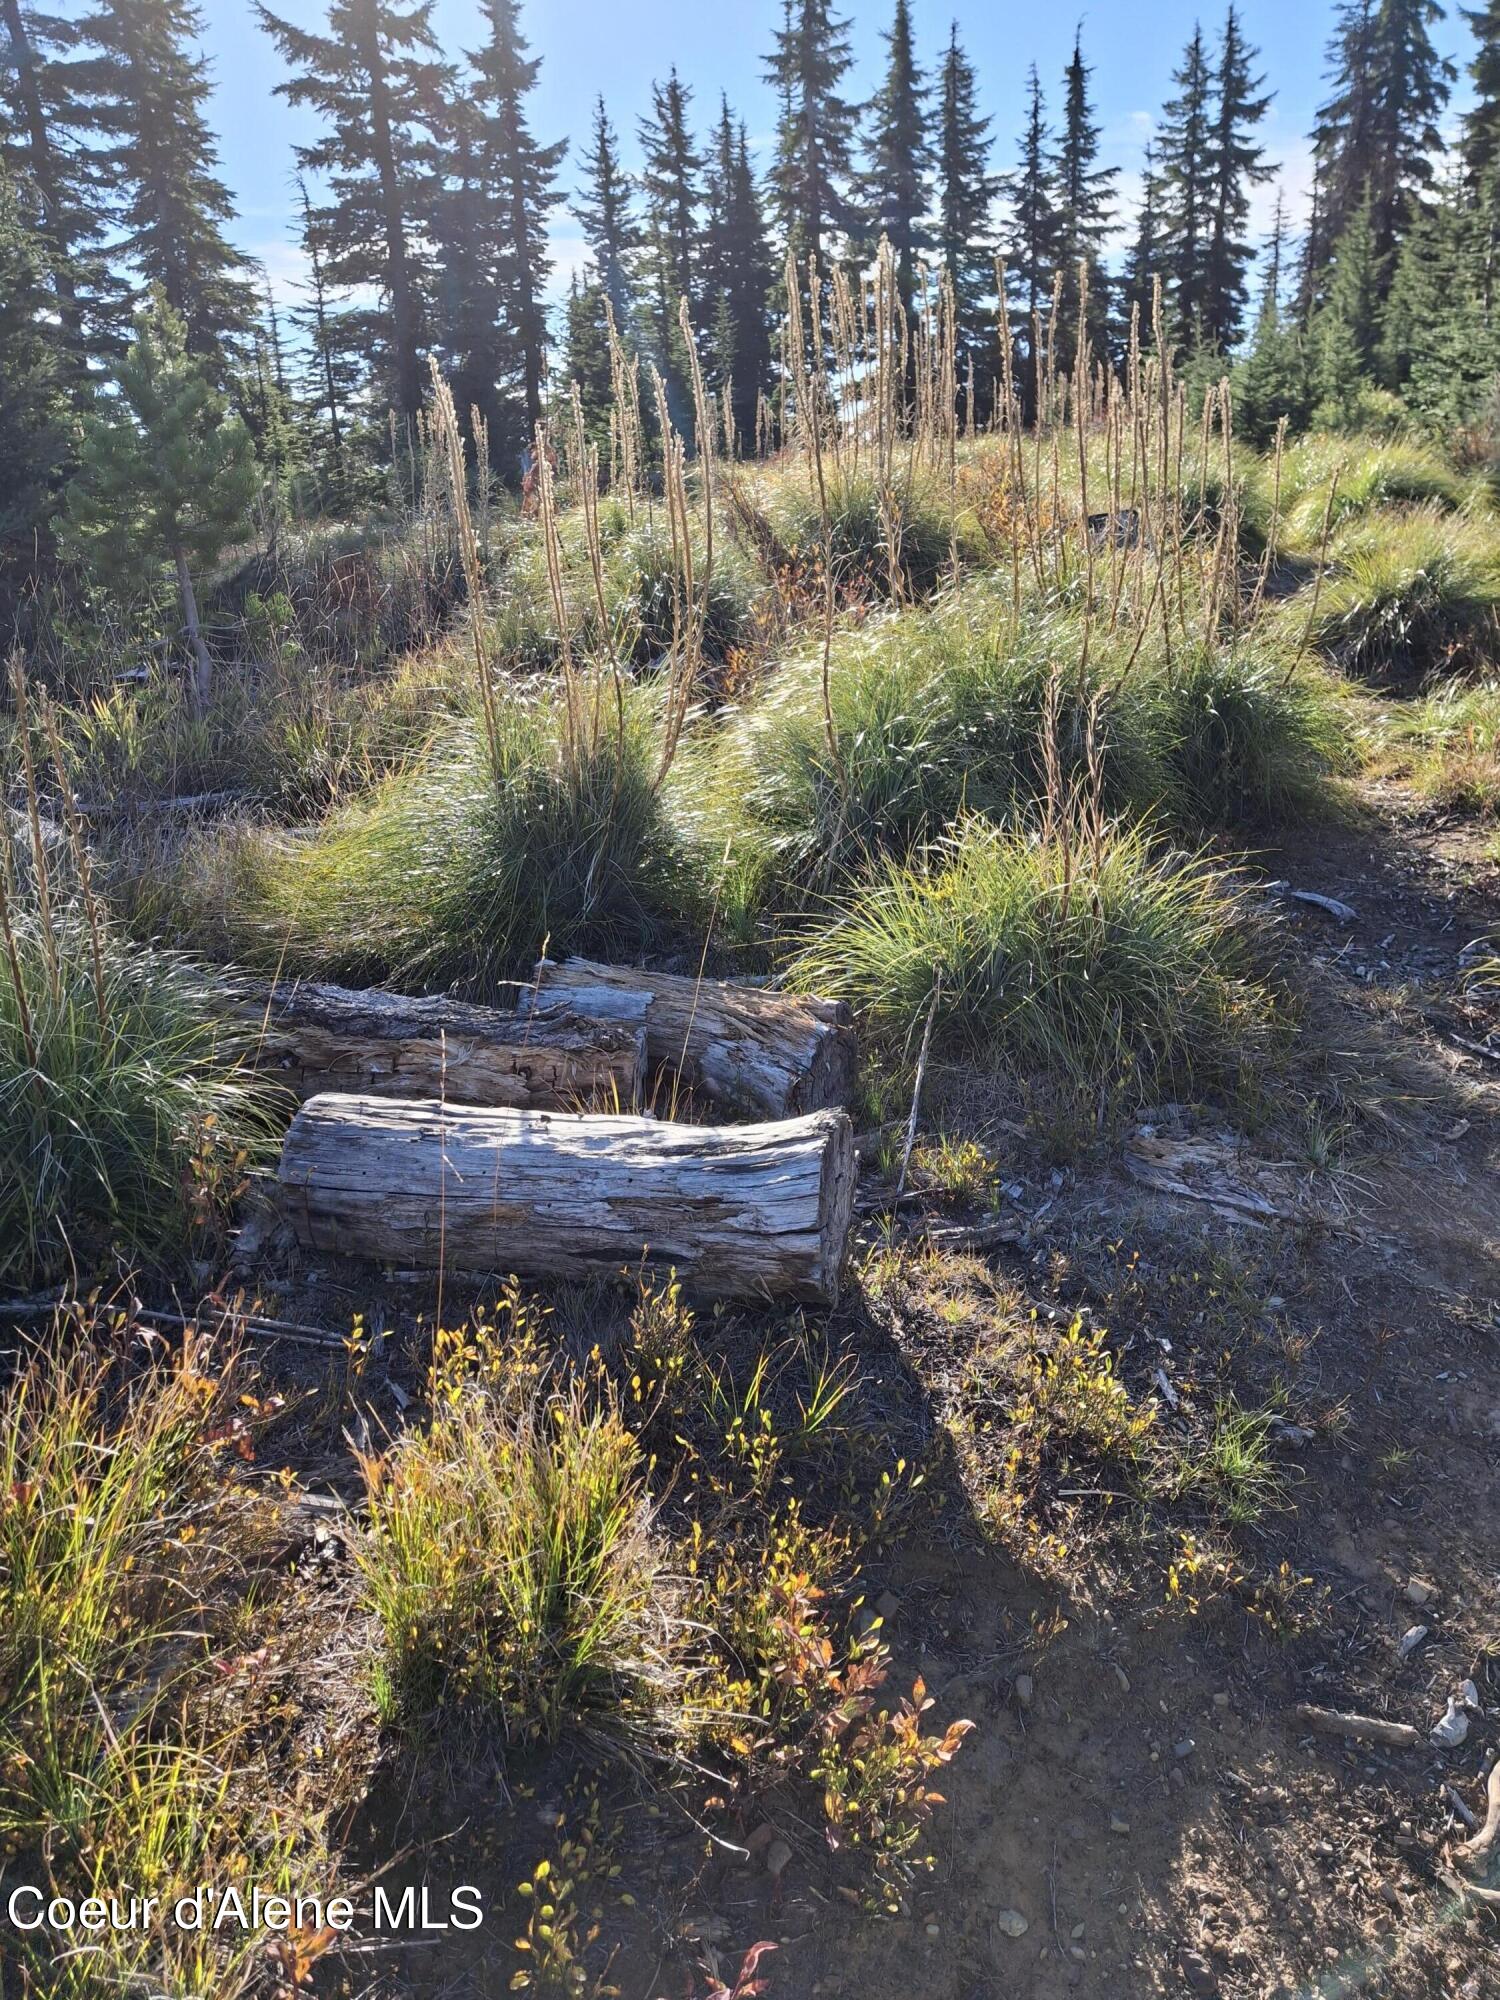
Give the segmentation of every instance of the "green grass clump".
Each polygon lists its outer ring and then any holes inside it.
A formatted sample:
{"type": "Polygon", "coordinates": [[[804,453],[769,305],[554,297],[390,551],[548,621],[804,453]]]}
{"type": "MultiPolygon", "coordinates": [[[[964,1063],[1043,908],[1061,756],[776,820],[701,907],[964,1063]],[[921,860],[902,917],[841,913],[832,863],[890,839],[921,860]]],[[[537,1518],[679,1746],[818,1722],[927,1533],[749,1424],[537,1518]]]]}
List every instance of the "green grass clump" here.
{"type": "Polygon", "coordinates": [[[1206,859],[1160,851],[1136,826],[1108,825],[1093,840],[1071,822],[1047,836],[970,820],[935,851],[926,867],[891,865],[852,897],[845,912],[802,951],[794,971],[812,989],[851,1000],[869,1036],[890,1056],[911,1061],[937,986],[932,1047],[939,1056],[1000,1063],[1090,1091],[1134,1077],[1145,1087],[1234,1078],[1268,1049],[1274,1002],[1255,972],[1247,918],[1236,896],[1206,859]]]}
{"type": "Polygon", "coordinates": [[[366,1596],[385,1637],[381,1690],[392,1712],[415,1722],[441,1704],[503,1714],[510,1733],[555,1736],[567,1720],[620,1725],[650,1682],[662,1676],[655,1597],[658,1565],[642,1449],[611,1407],[589,1408],[577,1387],[553,1397],[499,1383],[470,1383],[437,1401],[429,1429],[404,1437],[384,1460],[365,1463],[371,1532],[359,1555],[366,1596]]]}
{"type": "Polygon", "coordinates": [[[1464,482],[1431,447],[1411,438],[1363,439],[1319,433],[1302,439],[1285,452],[1282,466],[1280,547],[1315,556],[1327,517],[1334,531],[1382,507],[1431,505],[1442,511],[1456,511],[1467,497],[1464,482]],[[1330,517],[1328,501],[1335,473],[1338,481],[1330,517]]]}
{"type": "Polygon", "coordinates": [[[1371,676],[1413,674],[1425,677],[1492,661],[1500,641],[1500,539],[1491,523],[1448,516],[1428,507],[1404,513],[1377,513],[1348,530],[1335,545],[1333,569],[1322,588],[1312,637],[1350,671],[1371,676]]]}
{"type": "Polygon", "coordinates": [[[1419,699],[1381,718],[1378,734],[1371,747],[1375,762],[1390,763],[1422,793],[1445,809],[1491,818],[1500,816],[1500,682],[1487,680],[1477,683],[1447,682],[1419,699]]]}
{"type": "Polygon", "coordinates": [[[170,952],[134,944],[75,904],[41,910],[33,900],[8,909],[9,940],[0,970],[0,1280],[13,1289],[44,1282],[66,1272],[95,1276],[114,1262],[154,1262],[181,1251],[218,1221],[237,1187],[246,1154],[269,1130],[265,1092],[236,1067],[243,1040],[217,1016],[226,1011],[223,987],[211,988],[202,970],[170,952]]]}
{"type": "Polygon", "coordinates": [[[690,604],[683,561],[664,522],[639,526],[621,536],[608,551],[605,561],[606,602],[610,609],[614,641],[621,655],[640,665],[653,663],[686,638],[692,616],[701,619],[702,656],[718,662],[748,638],[753,606],[749,577],[735,551],[716,545],[714,567],[705,584],[706,546],[699,540],[693,550],[693,590],[690,604]]]}
{"type": "Polygon", "coordinates": [[[570,738],[559,699],[508,702],[499,713],[495,761],[479,724],[470,723],[435,740],[422,759],[333,815],[309,841],[263,844],[253,869],[238,871],[237,889],[253,874],[240,948],[261,961],[279,959],[353,979],[388,979],[494,998],[506,980],[525,975],[542,950],[626,956],[660,939],[691,903],[654,784],[658,750],[642,718],[601,708],[600,727],[570,738]]]}
{"type": "MultiPolygon", "coordinates": [[[[845,602],[874,597],[911,601],[928,596],[935,590],[954,555],[954,534],[946,487],[924,473],[899,474],[884,497],[875,479],[867,474],[841,473],[832,464],[825,466],[828,513],[827,534],[837,592],[845,602]]],[[[801,570],[821,569],[825,527],[816,484],[799,464],[795,471],[777,478],[765,498],[765,519],[783,556],[801,570]]],[[[960,539],[959,556],[967,553],[960,539]]]]}
{"type": "Polygon", "coordinates": [[[1346,761],[1345,734],[1332,690],[1317,671],[1293,669],[1274,651],[1233,644],[1217,649],[1198,647],[1175,661],[1173,671],[1156,682],[1156,705],[1163,740],[1161,754],[1170,776],[1173,808],[1180,821],[1204,827],[1244,827],[1268,824],[1307,813],[1326,798],[1326,778],[1346,761]]]}

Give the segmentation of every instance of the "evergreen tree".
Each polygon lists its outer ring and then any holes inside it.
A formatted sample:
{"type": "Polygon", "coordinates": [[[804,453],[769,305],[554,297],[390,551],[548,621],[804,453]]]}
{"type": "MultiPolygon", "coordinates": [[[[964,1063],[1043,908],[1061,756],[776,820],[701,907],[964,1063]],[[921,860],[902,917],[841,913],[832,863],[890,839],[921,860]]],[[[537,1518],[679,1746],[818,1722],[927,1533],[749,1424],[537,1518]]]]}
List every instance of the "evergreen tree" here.
{"type": "Polygon", "coordinates": [[[1142,346],[1151,338],[1155,281],[1162,276],[1163,238],[1163,187],[1153,141],[1147,141],[1143,163],[1141,197],[1134,238],[1126,261],[1122,301],[1122,338],[1128,339],[1132,317],[1137,319],[1142,346]]]}
{"type": "Polygon", "coordinates": [[[588,187],[575,198],[574,207],[618,326],[623,330],[629,314],[629,268],[639,240],[632,209],[632,183],[621,167],[617,138],[600,95],[596,103],[592,148],[582,156],[588,187]]]}
{"type": "Polygon", "coordinates": [[[576,271],[571,279],[565,318],[564,369],[568,385],[577,384],[588,434],[607,452],[609,437],[609,417],[613,390],[605,308],[607,287],[592,269],[581,282],[576,271]]]}
{"type": "Polygon", "coordinates": [[[1376,0],[1340,0],[1325,58],[1332,93],[1318,111],[1313,133],[1315,199],[1305,255],[1307,275],[1304,287],[1308,307],[1320,296],[1320,275],[1331,260],[1332,251],[1372,179],[1375,147],[1376,51],[1376,0]]]}
{"type": "Polygon", "coordinates": [[[963,377],[971,360],[976,364],[992,342],[988,302],[993,292],[993,207],[1002,183],[990,170],[989,118],[979,115],[975,71],[958,43],[956,21],[952,27],[939,78],[940,115],[937,155],[937,245],[955,296],[959,368],[963,377]]]}
{"type": "Polygon", "coordinates": [[[1233,3],[1227,13],[1215,77],[1215,98],[1205,171],[1211,190],[1211,206],[1203,271],[1202,325],[1204,341],[1225,354],[1236,344],[1242,329],[1251,248],[1246,236],[1250,188],[1268,180],[1273,172],[1251,135],[1264,116],[1272,99],[1260,91],[1264,79],[1252,76],[1256,53],[1244,40],[1233,3]]]}
{"type": "Polygon", "coordinates": [[[247,531],[258,474],[249,432],[238,418],[226,415],[200,363],[188,352],[184,323],[159,291],[135,322],[135,340],[119,369],[118,396],[101,397],[83,429],[78,473],[68,492],[69,523],[76,540],[104,573],[130,573],[144,561],[170,561],[174,567],[189,645],[195,661],[194,695],[200,709],[207,703],[214,671],[200,628],[193,572],[216,562],[226,545],[247,531]]]}
{"type": "Polygon", "coordinates": [[[1180,67],[1173,74],[1178,93],[1165,107],[1158,143],[1161,177],[1160,247],[1163,267],[1161,274],[1178,337],[1193,346],[1201,344],[1207,331],[1203,317],[1207,300],[1208,254],[1216,200],[1210,71],[1201,31],[1196,26],[1180,67]]]}
{"type": "Polygon", "coordinates": [[[640,121],[639,136],[643,154],[642,183],[645,205],[646,243],[641,286],[645,342],[664,378],[672,420],[681,429],[687,428],[687,368],[678,303],[686,298],[694,327],[699,324],[697,215],[700,199],[699,177],[704,163],[693,144],[687,120],[691,95],[673,68],[665,85],[653,84],[653,113],[640,121]]]}
{"type": "Polygon", "coordinates": [[[786,246],[801,264],[810,254],[822,264],[833,253],[835,237],[858,235],[862,220],[850,192],[856,111],[840,91],[852,63],[847,20],[835,16],[831,0],[785,0],[784,23],[767,64],[766,77],[776,88],[779,104],[776,151],[770,181],[774,221],[786,246]]]}
{"type": "Polygon", "coordinates": [[[1408,406],[1433,430],[1444,435],[1474,420],[1500,369],[1500,333],[1490,309],[1491,219],[1483,203],[1472,202],[1463,183],[1455,179],[1438,202],[1416,218],[1399,253],[1384,317],[1379,358],[1382,380],[1400,391],[1408,406]]]}
{"type": "Polygon", "coordinates": [[[5,472],[0,484],[0,650],[6,649],[27,584],[50,561],[53,545],[53,518],[68,454],[61,375],[49,325],[52,291],[46,268],[44,245],[28,224],[15,183],[0,159],[0,464],[5,472]]]}
{"type": "Polygon", "coordinates": [[[872,233],[889,238],[895,256],[897,285],[903,305],[910,311],[915,287],[917,253],[928,244],[924,225],[929,206],[928,185],[932,159],[927,133],[927,88],[915,58],[908,0],[897,0],[891,28],[885,36],[889,56],[883,84],[869,107],[868,166],[861,184],[872,233]]]}
{"type": "Polygon", "coordinates": [[[758,395],[769,385],[771,356],[769,304],[775,280],[758,189],[751,166],[745,127],[735,125],[726,99],[715,135],[704,243],[702,281],[705,320],[711,330],[709,348],[711,382],[717,390],[730,383],[733,425],[740,438],[753,436],[758,395]]]}
{"type": "Polygon", "coordinates": [[[1486,0],[1482,7],[1461,10],[1479,44],[1469,67],[1476,99],[1464,122],[1462,149],[1471,194],[1479,194],[1492,174],[1500,170],[1500,0],[1486,0]]]}
{"type": "Polygon", "coordinates": [[[65,370],[81,392],[89,350],[106,345],[119,287],[107,284],[99,246],[104,233],[104,209],[85,136],[96,129],[96,120],[73,88],[74,62],[81,38],[77,22],[10,0],[0,0],[0,158],[10,173],[15,228],[27,226],[27,199],[66,349],[65,370]]]}
{"type": "Polygon", "coordinates": [[[1041,383],[1041,358],[1035,329],[1040,318],[1044,339],[1059,248],[1059,222],[1050,162],[1049,131],[1038,73],[1034,64],[1028,74],[1028,108],[1018,168],[1004,183],[1011,214],[1008,242],[1008,278],[1018,286],[1021,301],[1014,315],[1014,336],[1024,361],[1021,373],[1027,419],[1036,415],[1041,383]]]}
{"type": "Polygon", "coordinates": [[[223,378],[232,352],[254,327],[255,302],[244,259],[223,234],[234,208],[217,170],[217,150],[204,113],[211,88],[206,61],[193,52],[202,30],[202,15],[191,0],[104,0],[79,26],[92,52],[74,65],[73,86],[105,141],[90,163],[101,187],[115,190],[108,215],[113,236],[110,255],[126,258],[144,289],[157,288],[186,325],[189,348],[223,378]]]}
{"type": "Polygon", "coordinates": [[[563,197],[555,181],[566,151],[566,140],[540,146],[531,133],[526,116],[526,98],[535,86],[541,60],[530,57],[519,28],[517,0],[482,0],[488,39],[471,58],[477,76],[471,93],[480,113],[477,146],[485,200],[480,219],[484,250],[493,258],[504,330],[518,365],[528,435],[541,419],[546,337],[545,291],[551,267],[547,246],[547,216],[563,197]]]}
{"type": "Polygon", "coordinates": [[[433,119],[432,132],[446,171],[431,193],[430,230],[434,251],[428,328],[462,424],[477,410],[487,428],[493,453],[520,441],[505,434],[523,429],[522,419],[504,400],[514,374],[514,343],[507,338],[501,264],[503,258],[498,187],[489,178],[483,157],[482,114],[472,91],[460,89],[447,97],[433,119]]]}
{"type": "Polygon", "coordinates": [[[1353,212],[1332,254],[1325,281],[1325,298],[1310,322],[1308,338],[1313,393],[1317,400],[1314,421],[1328,427],[1350,426],[1357,421],[1361,398],[1371,385],[1379,326],[1378,262],[1375,255],[1371,200],[1367,195],[1353,212]]]}
{"type": "Polygon", "coordinates": [[[442,74],[429,21],[432,0],[330,0],[326,35],[305,31],[258,6],[258,13],[296,74],[276,88],[291,103],[318,111],[326,128],[316,143],[297,148],[301,166],[329,177],[329,201],[313,215],[326,281],[337,289],[373,288],[382,306],[345,322],[359,337],[367,363],[382,373],[391,400],[408,421],[419,411],[424,393],[421,352],[427,317],[431,264],[422,229],[433,208],[430,127],[439,114],[442,74]]]}
{"type": "Polygon", "coordinates": [[[1281,284],[1285,243],[1285,216],[1283,199],[1278,192],[1259,311],[1249,351],[1235,368],[1233,379],[1236,434],[1260,450],[1272,443],[1279,420],[1285,418],[1291,432],[1304,428],[1310,411],[1311,386],[1302,331],[1297,322],[1282,311],[1281,284]]]}
{"type": "Polygon", "coordinates": [[[359,388],[359,363],[347,340],[343,317],[327,282],[306,183],[299,177],[298,186],[303,215],[303,244],[309,273],[303,284],[303,302],[292,315],[305,349],[304,409],[317,428],[310,457],[321,469],[319,485],[338,509],[347,505],[350,496],[349,437],[349,411],[359,388]]]}
{"type": "Polygon", "coordinates": [[[1087,269],[1090,306],[1088,334],[1096,353],[1105,351],[1108,325],[1108,285],[1101,258],[1113,215],[1113,186],[1117,170],[1097,166],[1099,133],[1088,98],[1089,67],[1083,62],[1080,30],[1065,75],[1065,105],[1063,127],[1055,164],[1058,216],[1058,258],[1063,277],[1061,325],[1073,330],[1078,317],[1080,264],[1087,269]]]}

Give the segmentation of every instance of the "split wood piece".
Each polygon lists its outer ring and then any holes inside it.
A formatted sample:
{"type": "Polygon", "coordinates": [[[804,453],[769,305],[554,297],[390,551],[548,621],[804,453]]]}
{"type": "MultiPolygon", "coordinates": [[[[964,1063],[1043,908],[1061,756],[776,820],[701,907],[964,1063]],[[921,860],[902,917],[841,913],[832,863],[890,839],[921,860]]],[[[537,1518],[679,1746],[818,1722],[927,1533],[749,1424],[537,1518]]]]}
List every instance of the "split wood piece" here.
{"type": "Polygon", "coordinates": [[[1472,1867],[1487,1860],[1500,1841],[1500,1759],[1487,1774],[1487,1808],[1483,1824],[1470,1840],[1460,1846],[1456,1852],[1464,1867],[1472,1867]]]}
{"type": "Polygon", "coordinates": [[[646,1259],[653,1268],[673,1268],[699,1294],[742,1297],[785,1296],[823,1305],[835,1303],[851,1219],[856,1171],[850,1122],[843,1112],[826,1110],[788,1121],[718,1128],[674,1124],[638,1116],[587,1116],[449,1106],[329,1093],[313,1097],[298,1110],[285,1141],[278,1174],[283,1210],[304,1248],[362,1256],[395,1265],[571,1279],[617,1278],[646,1259]]]}
{"type": "Polygon", "coordinates": [[[259,1067],[276,1072],[300,1100],[327,1090],[415,1099],[429,1096],[460,1104],[558,1109],[593,1106],[632,1109],[638,1103],[645,1065],[645,1036],[641,1025],[582,1019],[560,1004],[545,1003],[522,1021],[515,1014],[440,997],[413,998],[380,990],[350,990],[333,984],[287,981],[253,994],[244,1011],[263,1031],[256,1057],[259,1067]]]}
{"type": "Polygon", "coordinates": [[[1303,1704],[1295,1710],[1298,1721],[1320,1733],[1376,1742],[1395,1748],[1421,1747],[1425,1741],[1421,1732],[1411,1725],[1303,1704]]]}
{"type": "Polygon", "coordinates": [[[847,1004],[738,984],[601,964],[577,957],[564,963],[542,960],[521,1000],[522,1010],[537,1004],[559,1004],[582,1017],[645,1027],[649,1068],[675,1070],[690,1089],[733,1109],[778,1119],[844,1104],[852,1093],[857,1049],[847,1004]]]}

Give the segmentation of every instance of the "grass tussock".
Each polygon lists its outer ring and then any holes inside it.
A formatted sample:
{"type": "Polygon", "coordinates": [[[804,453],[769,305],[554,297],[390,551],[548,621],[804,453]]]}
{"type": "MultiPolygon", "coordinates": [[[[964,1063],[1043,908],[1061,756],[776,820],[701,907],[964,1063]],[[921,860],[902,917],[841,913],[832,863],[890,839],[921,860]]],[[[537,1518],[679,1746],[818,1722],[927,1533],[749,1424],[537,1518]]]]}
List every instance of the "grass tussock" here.
{"type": "Polygon", "coordinates": [[[1490,662],[1500,641],[1500,543],[1490,522],[1447,516],[1427,507],[1409,513],[1379,513],[1349,530],[1335,543],[1332,570],[1318,596],[1312,630],[1314,641],[1349,671],[1367,677],[1439,677],[1490,662]]]}
{"type": "Polygon", "coordinates": [[[867,473],[829,468],[826,476],[827,520],[815,484],[800,467],[768,482],[760,497],[763,507],[760,553],[775,573],[801,575],[810,597],[821,597],[825,545],[830,560],[836,596],[842,603],[919,600],[931,596],[958,554],[968,553],[970,537],[954,521],[945,484],[924,468],[898,474],[886,486],[867,473]]]}
{"type": "Polygon", "coordinates": [[[592,1404],[576,1382],[557,1394],[495,1371],[485,1379],[467,1379],[437,1397],[428,1429],[402,1438],[384,1458],[363,1460],[371,1530],[359,1556],[366,1595],[385,1637],[380,1679],[386,1705],[398,1716],[419,1720],[443,1703],[470,1714],[499,1716],[509,1736],[555,1739],[565,1725],[593,1724],[615,1730],[649,1722],[655,1693],[669,1677],[660,1565],[641,1449],[607,1397],[592,1404]]]}
{"type": "Polygon", "coordinates": [[[853,1003],[866,1030],[889,1055],[911,1061],[930,1012],[933,1053],[1050,1075],[1083,1092],[1232,1080],[1268,1049],[1276,1007],[1255,966],[1248,920],[1234,892],[1207,860],[1161,851],[1138,829],[1114,822],[1091,832],[1067,823],[1047,833],[999,829],[971,820],[938,846],[925,866],[892,865],[853,895],[845,911],[801,952],[795,975],[853,1003]]]}
{"type": "Polygon", "coordinates": [[[1373,761],[1392,769],[1442,809],[1489,819],[1500,815],[1500,684],[1488,679],[1474,684],[1450,680],[1414,702],[1382,717],[1368,749],[1373,761]]]}
{"type": "Polygon", "coordinates": [[[682,886],[677,851],[655,785],[658,752],[640,713],[608,714],[593,741],[569,748],[556,700],[512,701],[498,712],[494,761],[483,731],[471,723],[436,740],[422,758],[336,813],[306,842],[249,841],[233,879],[251,905],[241,916],[241,946],[259,961],[278,960],[355,980],[388,979],[493,998],[510,978],[524,977],[545,946],[559,954],[628,955],[663,937],[689,900],[682,886]]]}

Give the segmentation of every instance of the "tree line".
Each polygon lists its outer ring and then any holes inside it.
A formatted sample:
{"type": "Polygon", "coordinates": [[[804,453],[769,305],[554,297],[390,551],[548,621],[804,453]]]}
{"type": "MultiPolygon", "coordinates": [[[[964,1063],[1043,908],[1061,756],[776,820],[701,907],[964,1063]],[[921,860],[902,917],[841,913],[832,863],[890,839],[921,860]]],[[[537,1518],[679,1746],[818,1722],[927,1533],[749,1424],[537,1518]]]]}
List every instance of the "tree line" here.
{"type": "Polygon", "coordinates": [[[661,372],[673,419],[687,427],[689,348],[742,440],[778,376],[775,337],[785,263],[858,266],[888,237],[908,312],[933,273],[947,273],[956,304],[960,378],[982,417],[1002,376],[1001,323],[1028,414],[1038,399],[1040,328],[1073,329],[1082,303],[1094,354],[1118,359],[1132,335],[1166,338],[1207,379],[1232,357],[1251,434],[1276,420],[1350,420],[1373,394],[1402,394],[1436,422],[1468,421],[1500,364],[1493,307],[1500,159],[1500,0],[1469,11],[1475,102],[1451,151],[1439,127],[1457,76],[1432,42],[1436,0],[1339,0],[1313,143],[1316,185],[1299,250],[1280,215],[1268,247],[1251,240],[1251,195],[1276,172],[1260,137],[1271,96],[1235,5],[1212,33],[1195,27],[1150,141],[1132,224],[1113,169],[1102,164],[1092,76],[1080,35],[1054,93],[1032,67],[1009,163],[956,27],[930,57],[916,46],[907,0],[895,0],[875,97],[854,100],[850,24],[829,0],[788,0],[763,65],[777,105],[775,148],[762,172],[727,96],[704,118],[691,90],[671,68],[636,117],[638,166],[627,168],[618,125],[601,97],[570,174],[566,140],[532,130],[537,70],[514,0],[481,0],[472,47],[451,61],[436,43],[429,0],[332,0],[313,29],[257,5],[286,66],[279,92],[314,115],[316,134],[297,154],[306,279],[288,315],[228,237],[233,204],[219,171],[194,0],[95,0],[71,14],[0,0],[0,455],[8,476],[0,535],[38,550],[76,450],[76,421],[122,364],[134,317],[152,299],[181,323],[186,354],[239,414],[271,479],[303,469],[322,505],[340,508],[419,421],[432,357],[502,473],[512,472],[556,382],[576,382],[591,417],[610,397],[609,326],[661,372]],[[570,204],[590,253],[559,314],[551,314],[549,224],[570,204]],[[1106,245],[1130,228],[1122,269],[1107,269],[1106,245]],[[1255,305],[1249,279],[1264,246],[1268,277],[1255,305]]]}

